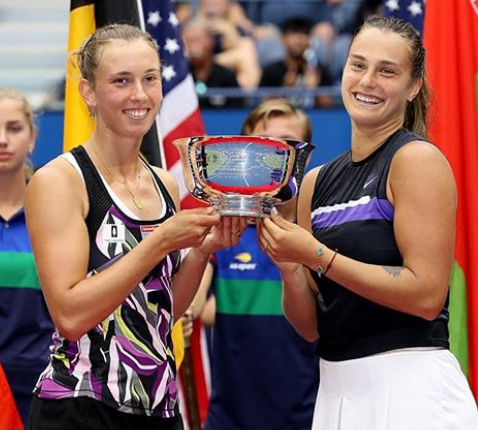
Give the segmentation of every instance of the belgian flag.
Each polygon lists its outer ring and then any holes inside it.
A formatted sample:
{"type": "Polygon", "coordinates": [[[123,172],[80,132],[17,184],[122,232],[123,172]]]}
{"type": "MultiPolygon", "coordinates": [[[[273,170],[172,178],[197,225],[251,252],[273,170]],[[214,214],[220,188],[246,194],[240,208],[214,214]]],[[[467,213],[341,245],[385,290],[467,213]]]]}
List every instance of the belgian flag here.
{"type": "MultiPolygon", "coordinates": [[[[91,119],[86,105],[83,101],[78,90],[79,71],[75,60],[68,58],[66,68],[65,110],[64,117],[64,141],[63,150],[66,152],[88,140],[93,129],[93,123],[91,119]]],[[[96,27],[94,1],[83,0],[72,0],[70,11],[68,41],[68,54],[78,49],[86,38],[95,31],[96,27]]]]}
{"type": "MultiPolygon", "coordinates": [[[[79,49],[84,40],[98,28],[111,23],[126,23],[140,27],[141,20],[138,8],[138,2],[130,0],[71,0],[70,7],[68,42],[68,53],[79,49]]],[[[63,150],[65,152],[87,141],[93,129],[93,122],[89,115],[88,110],[78,91],[79,71],[75,64],[76,59],[68,58],[66,69],[64,138],[63,150]]],[[[150,163],[156,166],[165,166],[161,155],[160,140],[155,123],[143,140],[142,153],[150,163]]]]}

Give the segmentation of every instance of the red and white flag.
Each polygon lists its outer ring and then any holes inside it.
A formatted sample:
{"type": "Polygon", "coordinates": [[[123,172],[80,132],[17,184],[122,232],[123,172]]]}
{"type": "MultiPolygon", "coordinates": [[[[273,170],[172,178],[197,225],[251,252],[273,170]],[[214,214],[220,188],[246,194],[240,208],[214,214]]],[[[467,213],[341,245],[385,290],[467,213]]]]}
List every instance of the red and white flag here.
{"type": "Polygon", "coordinates": [[[178,152],[172,143],[174,139],[182,137],[204,135],[204,129],[203,122],[199,110],[198,99],[185,55],[179,29],[179,23],[174,11],[170,0],[137,0],[138,9],[142,18],[141,27],[150,33],[156,40],[160,48],[160,54],[162,63],[163,93],[164,98],[157,122],[158,127],[161,153],[161,165],[169,170],[179,182],[182,207],[197,207],[199,203],[190,196],[185,186],[178,152]]]}

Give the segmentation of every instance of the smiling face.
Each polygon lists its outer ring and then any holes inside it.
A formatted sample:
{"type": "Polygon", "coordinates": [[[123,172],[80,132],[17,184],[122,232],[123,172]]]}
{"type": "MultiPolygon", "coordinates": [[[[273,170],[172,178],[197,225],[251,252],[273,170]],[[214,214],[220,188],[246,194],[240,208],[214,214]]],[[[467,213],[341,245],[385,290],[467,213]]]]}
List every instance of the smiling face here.
{"type": "Polygon", "coordinates": [[[420,88],[421,80],[412,78],[411,48],[403,37],[395,33],[375,28],[366,28],[359,33],[352,43],[347,61],[344,69],[342,83],[342,95],[345,106],[355,126],[369,128],[379,127],[381,128],[401,126],[403,124],[407,103],[416,96],[420,88]]]}
{"type": "Polygon", "coordinates": [[[29,153],[33,150],[36,134],[25,113],[23,102],[17,99],[3,98],[0,101],[0,176],[6,173],[10,175],[18,171],[23,170],[25,161],[29,153]]]}
{"type": "Polygon", "coordinates": [[[94,111],[99,129],[108,129],[116,135],[120,137],[141,138],[152,126],[162,100],[162,90],[159,59],[157,53],[150,44],[140,38],[132,41],[113,41],[104,46],[99,55],[99,63],[95,73],[95,81],[94,86],[84,79],[80,83],[80,91],[86,103],[94,111]]]}

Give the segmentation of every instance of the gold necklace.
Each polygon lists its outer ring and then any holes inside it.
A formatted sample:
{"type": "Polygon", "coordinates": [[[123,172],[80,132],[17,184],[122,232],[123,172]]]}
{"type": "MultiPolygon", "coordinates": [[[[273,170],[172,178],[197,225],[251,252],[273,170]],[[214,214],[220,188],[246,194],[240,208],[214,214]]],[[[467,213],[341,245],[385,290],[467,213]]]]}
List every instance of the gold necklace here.
{"type": "MultiPolygon", "coordinates": [[[[143,205],[140,199],[133,193],[129,187],[126,182],[126,180],[122,181],[117,178],[106,164],[99,155],[97,151],[96,152],[95,144],[91,141],[93,150],[100,161],[104,167],[115,180],[119,183],[124,186],[131,196],[133,202],[137,209],[141,210],[143,209],[143,205]]],[[[137,176],[137,180],[141,179],[140,170],[140,165],[138,171],[137,176]]]]}

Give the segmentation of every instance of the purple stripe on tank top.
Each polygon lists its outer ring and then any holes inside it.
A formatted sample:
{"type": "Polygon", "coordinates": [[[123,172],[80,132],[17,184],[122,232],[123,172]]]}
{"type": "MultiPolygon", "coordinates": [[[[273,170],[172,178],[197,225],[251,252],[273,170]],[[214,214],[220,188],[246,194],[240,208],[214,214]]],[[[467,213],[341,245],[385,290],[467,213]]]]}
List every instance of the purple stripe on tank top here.
{"type": "MultiPolygon", "coordinates": [[[[164,282],[161,282],[161,280],[157,278],[152,278],[148,280],[150,281],[143,284],[144,288],[147,292],[152,291],[163,291],[167,289],[167,287],[164,282]]],[[[171,276],[171,274],[168,275],[171,276]]]]}
{"type": "Polygon", "coordinates": [[[341,207],[336,210],[332,210],[314,215],[312,219],[312,224],[313,228],[325,228],[332,227],[355,221],[380,220],[393,221],[394,208],[387,199],[372,198],[367,203],[350,206],[341,207]]]}
{"type": "Polygon", "coordinates": [[[39,397],[49,399],[59,399],[71,396],[72,390],[50,379],[43,379],[39,384],[41,390],[39,393],[39,397]]]}
{"type": "Polygon", "coordinates": [[[178,388],[175,378],[171,379],[167,385],[168,387],[168,391],[170,394],[172,399],[175,400],[177,399],[178,389],[178,388]]]}
{"type": "Polygon", "coordinates": [[[155,393],[156,392],[158,391],[162,383],[163,379],[162,377],[166,371],[170,370],[168,368],[167,370],[163,364],[158,370],[158,375],[161,375],[161,377],[159,377],[155,378],[152,384],[151,388],[151,392],[155,393]]]}
{"type": "Polygon", "coordinates": [[[95,398],[100,399],[102,398],[103,389],[102,384],[93,374],[90,374],[90,382],[92,391],[95,393],[95,398]]]}
{"type": "MultiPolygon", "coordinates": [[[[160,339],[167,339],[167,337],[168,333],[172,332],[172,330],[169,326],[168,324],[161,324],[157,327],[157,331],[160,337],[160,339]]],[[[173,318],[171,314],[169,313],[162,312],[162,318],[170,317],[171,319],[173,318]]]]}
{"type": "MultiPolygon", "coordinates": [[[[123,366],[131,368],[139,375],[152,375],[158,372],[158,363],[160,363],[161,357],[156,359],[145,352],[136,347],[128,340],[117,337],[117,348],[118,357],[123,366]]],[[[138,338],[133,340],[138,341],[138,338]]]]}

